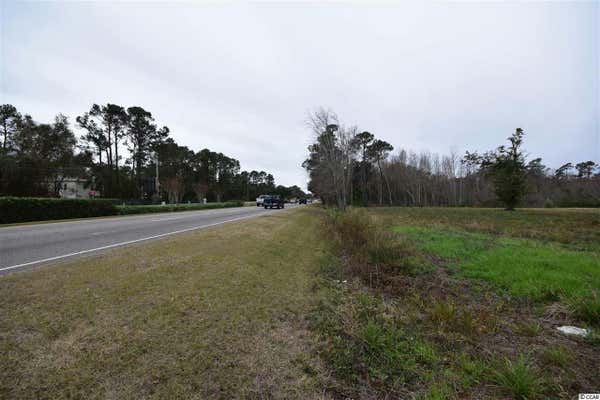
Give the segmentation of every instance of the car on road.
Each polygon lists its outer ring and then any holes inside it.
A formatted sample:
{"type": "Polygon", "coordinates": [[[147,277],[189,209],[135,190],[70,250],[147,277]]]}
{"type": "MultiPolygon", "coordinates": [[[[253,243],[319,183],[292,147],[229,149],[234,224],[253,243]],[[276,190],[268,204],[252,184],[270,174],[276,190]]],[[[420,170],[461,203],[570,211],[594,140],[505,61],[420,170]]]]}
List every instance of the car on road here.
{"type": "Polygon", "coordinates": [[[265,198],[270,197],[267,195],[260,195],[260,196],[256,198],[256,203],[257,207],[258,207],[262,206],[265,198]]]}
{"type": "Polygon", "coordinates": [[[305,198],[301,198],[298,200],[298,204],[307,204],[307,199],[305,198]]]}
{"type": "Polygon", "coordinates": [[[269,196],[265,197],[263,201],[263,205],[265,209],[270,208],[275,208],[279,209],[280,208],[284,208],[285,204],[284,200],[279,196],[277,195],[272,195],[274,196],[269,196]]]}

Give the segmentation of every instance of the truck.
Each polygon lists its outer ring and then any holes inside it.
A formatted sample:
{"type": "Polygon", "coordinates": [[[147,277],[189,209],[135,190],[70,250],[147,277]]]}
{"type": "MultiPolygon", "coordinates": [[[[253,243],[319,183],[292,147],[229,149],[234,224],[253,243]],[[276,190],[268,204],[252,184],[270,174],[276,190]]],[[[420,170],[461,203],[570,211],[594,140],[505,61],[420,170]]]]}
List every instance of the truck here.
{"type": "Polygon", "coordinates": [[[265,209],[270,208],[270,209],[275,208],[279,209],[280,208],[284,209],[284,201],[280,196],[276,195],[272,196],[266,196],[263,201],[263,205],[265,209]]]}
{"type": "Polygon", "coordinates": [[[262,206],[265,198],[270,196],[266,195],[261,195],[256,198],[256,203],[257,207],[258,207],[262,206]]]}

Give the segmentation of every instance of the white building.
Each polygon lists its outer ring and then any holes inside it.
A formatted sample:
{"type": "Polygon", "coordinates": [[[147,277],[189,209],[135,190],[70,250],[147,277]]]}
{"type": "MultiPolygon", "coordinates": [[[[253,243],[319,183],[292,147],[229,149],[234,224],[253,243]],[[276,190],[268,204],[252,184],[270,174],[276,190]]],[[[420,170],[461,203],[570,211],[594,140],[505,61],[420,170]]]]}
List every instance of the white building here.
{"type": "Polygon", "coordinates": [[[87,180],[80,178],[67,177],[62,180],[59,192],[60,198],[85,198],[96,197],[100,196],[100,192],[93,190],[89,187],[86,187],[87,180]]]}

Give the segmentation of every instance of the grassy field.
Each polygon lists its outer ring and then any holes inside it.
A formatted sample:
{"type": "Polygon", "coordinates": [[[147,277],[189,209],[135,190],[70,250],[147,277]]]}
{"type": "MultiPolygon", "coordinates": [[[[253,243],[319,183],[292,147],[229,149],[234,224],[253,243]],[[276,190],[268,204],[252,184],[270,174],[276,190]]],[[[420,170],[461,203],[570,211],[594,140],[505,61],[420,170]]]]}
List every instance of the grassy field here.
{"type": "Polygon", "coordinates": [[[506,212],[500,209],[462,208],[383,208],[374,211],[389,224],[438,228],[447,228],[460,229],[471,232],[484,233],[513,237],[529,238],[545,242],[551,242],[563,244],[577,249],[590,250],[600,252],[600,209],[561,209],[557,208],[537,209],[520,209],[515,212],[506,212]]]}
{"type": "Polygon", "coordinates": [[[482,399],[571,399],[579,392],[599,392],[600,326],[600,239],[597,230],[600,214],[597,210],[520,210],[511,214],[500,210],[379,208],[338,214],[314,206],[272,214],[266,217],[177,236],[63,264],[0,277],[0,398],[322,398],[482,399]],[[556,325],[584,326],[593,332],[587,339],[564,336],[556,331],[556,325]]]}
{"type": "Polygon", "coordinates": [[[582,295],[591,295],[594,289],[600,288],[600,253],[573,250],[556,244],[524,239],[455,230],[430,228],[402,225],[393,230],[405,235],[427,253],[436,255],[448,261],[456,267],[456,271],[464,276],[488,281],[499,287],[508,290],[513,296],[528,297],[534,300],[552,299],[558,297],[572,298],[582,295]]]}
{"type": "Polygon", "coordinates": [[[435,209],[382,208],[366,210],[353,210],[345,215],[329,213],[326,233],[333,241],[339,263],[323,272],[333,284],[325,285],[318,310],[314,313],[315,327],[325,339],[320,353],[346,385],[335,388],[340,397],[447,399],[511,398],[518,399],[572,398],[581,392],[600,390],[598,360],[600,356],[598,329],[600,322],[600,257],[597,227],[600,215],[597,210],[522,210],[512,213],[489,209],[435,209]],[[584,326],[592,332],[587,339],[567,337],[555,331],[559,325],[584,326]]]}
{"type": "Polygon", "coordinates": [[[314,303],[312,290],[322,254],[316,219],[310,212],[297,210],[279,213],[247,222],[229,224],[219,228],[191,233],[59,265],[1,277],[0,332],[0,398],[265,398],[321,398],[322,385],[319,380],[322,363],[312,348],[315,341],[303,318],[314,303]]]}

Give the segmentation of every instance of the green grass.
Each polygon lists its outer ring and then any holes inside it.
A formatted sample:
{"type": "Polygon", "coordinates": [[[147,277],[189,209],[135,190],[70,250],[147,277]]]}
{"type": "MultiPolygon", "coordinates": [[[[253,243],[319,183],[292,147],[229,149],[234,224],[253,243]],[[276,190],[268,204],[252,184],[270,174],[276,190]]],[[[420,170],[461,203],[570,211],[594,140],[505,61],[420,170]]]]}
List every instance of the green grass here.
{"type": "Polygon", "coordinates": [[[493,373],[493,381],[506,392],[512,395],[512,397],[518,400],[532,400],[541,396],[545,385],[539,374],[531,364],[531,362],[526,356],[521,355],[514,362],[506,358],[493,373]]]}
{"type": "Polygon", "coordinates": [[[337,377],[350,384],[343,384],[337,390],[337,394],[352,398],[357,395],[357,387],[361,387],[365,390],[380,390],[393,396],[402,393],[402,388],[417,386],[421,383],[430,381],[440,365],[440,359],[435,345],[424,338],[416,336],[392,318],[394,311],[393,305],[386,304],[371,294],[354,287],[325,286],[321,288],[320,304],[311,315],[313,326],[325,340],[320,352],[337,377]]]}
{"type": "Polygon", "coordinates": [[[554,346],[544,349],[542,356],[542,359],[547,365],[556,366],[564,369],[569,366],[569,364],[573,362],[573,357],[565,347],[554,346]]]}
{"type": "Polygon", "coordinates": [[[570,398],[573,392],[594,388],[596,377],[590,369],[597,359],[597,334],[576,343],[556,333],[554,325],[580,323],[594,326],[597,322],[598,301],[594,289],[600,287],[600,253],[593,224],[573,226],[591,215],[593,221],[598,211],[559,210],[548,213],[542,210],[509,213],[488,209],[388,209],[380,208],[327,214],[323,237],[329,239],[337,260],[328,262],[324,274],[335,282],[345,279],[348,283],[324,284],[327,302],[315,311],[315,328],[326,340],[320,352],[342,384],[334,389],[335,398],[397,398],[442,399],[482,398],[505,399],[570,398]],[[542,317],[547,301],[558,301],[552,309],[566,312],[542,317]],[[576,241],[573,229],[584,233],[582,241],[576,241]],[[395,232],[396,239],[387,237],[384,230],[395,232]],[[547,221],[558,225],[546,230],[547,221]],[[372,257],[374,247],[380,257],[372,257]],[[572,364],[571,355],[580,362],[572,364]]]}
{"type": "MultiPolygon", "coordinates": [[[[446,223],[424,222],[432,210],[377,209],[339,215],[308,207],[253,220],[171,237],[57,265],[0,277],[0,398],[310,398],[519,399],[552,398],[569,399],[573,393],[594,391],[600,338],[593,320],[598,307],[591,289],[599,286],[595,242],[572,243],[569,232],[555,241],[553,234],[543,235],[540,222],[531,221],[525,225],[507,219],[495,210],[450,210],[455,219],[446,223]],[[557,316],[542,318],[536,303],[521,301],[522,296],[543,300],[558,298],[567,303],[557,305],[591,321],[593,334],[584,340],[563,337],[553,329],[557,316]],[[488,281],[491,285],[473,284],[472,279],[488,281]],[[489,222],[475,224],[480,217],[489,222]]],[[[550,218],[540,211],[540,219],[561,220],[554,210],[550,218]]],[[[568,218],[562,221],[562,229],[569,229],[568,218]]],[[[563,211],[577,219],[580,212],[563,211]]]]}
{"type": "Polygon", "coordinates": [[[0,277],[0,398],[266,398],[318,398],[323,391],[324,365],[313,350],[315,339],[303,317],[317,300],[312,290],[323,252],[314,210],[304,209],[171,237],[161,241],[120,249],[104,254],[57,265],[0,277]]]}
{"type": "Polygon", "coordinates": [[[519,209],[514,212],[507,212],[500,209],[458,208],[406,208],[395,207],[375,209],[372,212],[384,219],[388,226],[415,226],[458,230],[508,237],[528,238],[546,242],[554,242],[564,244],[578,250],[588,250],[600,252],[600,209],[519,209]]]}
{"type": "Polygon", "coordinates": [[[502,237],[486,234],[443,229],[408,226],[395,227],[396,232],[406,235],[417,243],[422,250],[453,262],[458,269],[459,273],[469,278],[481,279],[492,283],[516,296],[525,296],[537,300],[543,300],[555,295],[571,298],[585,293],[590,294],[592,289],[600,287],[600,255],[593,252],[576,251],[557,244],[540,242],[532,240],[502,237]]]}

